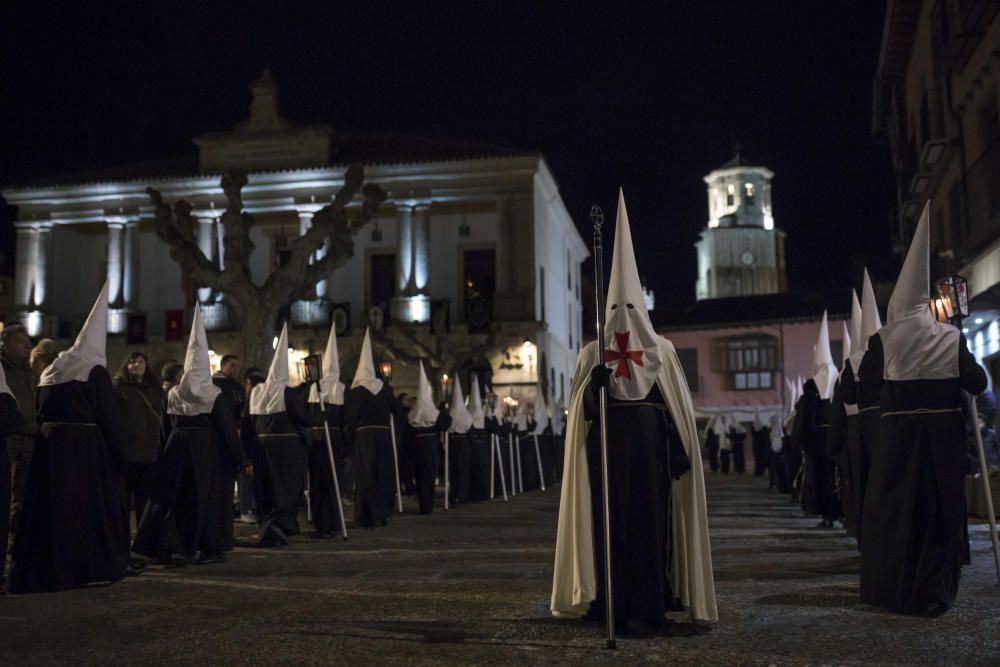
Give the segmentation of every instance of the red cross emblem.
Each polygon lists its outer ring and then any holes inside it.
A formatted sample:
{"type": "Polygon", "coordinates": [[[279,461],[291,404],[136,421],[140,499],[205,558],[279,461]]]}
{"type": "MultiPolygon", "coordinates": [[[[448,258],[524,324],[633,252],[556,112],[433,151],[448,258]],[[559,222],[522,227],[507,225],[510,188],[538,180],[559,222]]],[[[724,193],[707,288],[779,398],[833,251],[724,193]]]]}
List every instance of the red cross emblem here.
{"type": "Polygon", "coordinates": [[[631,370],[629,362],[635,363],[639,366],[644,366],[642,359],[643,352],[641,349],[632,351],[627,349],[630,336],[630,332],[619,333],[615,331],[614,336],[618,350],[605,349],[605,356],[606,362],[619,361],[614,374],[617,377],[623,377],[627,379],[631,379],[631,370]]]}

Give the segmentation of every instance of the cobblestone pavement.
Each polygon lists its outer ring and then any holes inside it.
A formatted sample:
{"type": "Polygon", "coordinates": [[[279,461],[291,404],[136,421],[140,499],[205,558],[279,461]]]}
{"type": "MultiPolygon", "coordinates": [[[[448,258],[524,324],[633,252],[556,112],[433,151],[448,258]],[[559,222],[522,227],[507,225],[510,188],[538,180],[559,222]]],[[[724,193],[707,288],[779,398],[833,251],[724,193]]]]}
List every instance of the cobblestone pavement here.
{"type": "Polygon", "coordinates": [[[957,604],[940,619],[922,619],[891,615],[857,602],[858,556],[843,531],[820,529],[758,478],[709,476],[709,505],[720,620],[709,628],[686,622],[682,614],[667,637],[622,637],[618,652],[604,650],[601,626],[550,619],[547,608],[559,488],[421,517],[410,507],[385,530],[352,532],[347,542],[298,537],[284,550],[250,548],[250,535],[225,563],[172,569],[152,567],[144,575],[110,586],[52,594],[0,597],[0,665],[67,663],[78,664],[375,664],[398,665],[447,664],[635,664],[639,663],[803,665],[807,664],[1000,665],[1000,590],[996,587],[985,525],[973,525],[973,565],[966,570],[957,604]]]}

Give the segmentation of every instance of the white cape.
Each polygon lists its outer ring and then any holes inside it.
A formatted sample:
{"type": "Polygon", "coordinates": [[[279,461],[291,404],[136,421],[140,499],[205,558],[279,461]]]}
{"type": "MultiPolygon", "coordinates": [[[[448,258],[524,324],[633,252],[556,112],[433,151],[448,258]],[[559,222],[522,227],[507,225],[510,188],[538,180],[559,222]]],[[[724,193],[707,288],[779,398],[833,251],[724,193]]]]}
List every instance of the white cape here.
{"type": "MultiPolygon", "coordinates": [[[[672,480],[672,544],[674,549],[670,574],[675,593],[695,620],[714,621],[718,619],[710,548],[702,461],[691,397],[672,343],[660,336],[657,349],[662,363],[656,380],[691,462],[691,470],[679,480],[672,480]]],[[[595,356],[594,345],[591,341],[579,354],[572,386],[566,433],[564,467],[550,608],[555,616],[582,616],[597,595],[590,483],[585,444],[590,423],[584,419],[583,396],[588,387],[595,356]]]]}

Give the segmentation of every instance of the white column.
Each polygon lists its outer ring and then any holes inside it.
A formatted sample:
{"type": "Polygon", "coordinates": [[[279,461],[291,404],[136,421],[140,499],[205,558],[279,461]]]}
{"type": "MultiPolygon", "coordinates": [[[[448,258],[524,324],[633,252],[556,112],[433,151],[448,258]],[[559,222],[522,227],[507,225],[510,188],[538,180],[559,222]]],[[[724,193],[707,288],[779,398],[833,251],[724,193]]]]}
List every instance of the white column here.
{"type": "MultiPolygon", "coordinates": [[[[327,295],[327,279],[322,279],[315,284],[315,291],[317,299],[324,299],[327,295]]],[[[329,239],[326,239],[322,247],[316,251],[316,260],[319,261],[324,259],[329,249],[329,239]]]]}
{"type": "Polygon", "coordinates": [[[412,218],[413,208],[409,203],[399,203],[397,207],[398,222],[397,249],[397,297],[407,295],[413,291],[413,222],[412,218]]]}
{"type": "Polygon", "coordinates": [[[34,276],[34,253],[35,231],[29,227],[16,227],[16,293],[15,298],[17,307],[31,310],[34,304],[33,290],[34,276]]]}
{"type": "Polygon", "coordinates": [[[137,284],[137,268],[138,236],[139,232],[137,220],[130,220],[125,224],[123,262],[123,297],[124,307],[129,311],[137,310],[138,293],[137,284]]]}
{"type": "Polygon", "coordinates": [[[36,228],[34,250],[34,302],[35,310],[44,311],[48,303],[48,281],[50,274],[50,259],[52,244],[52,227],[47,224],[36,228]]]}
{"type": "MultiPolygon", "coordinates": [[[[214,258],[214,249],[217,244],[214,226],[215,222],[214,218],[210,217],[198,217],[198,222],[197,239],[198,247],[209,262],[212,262],[214,258]]],[[[210,288],[202,287],[198,289],[198,299],[200,303],[207,304],[212,302],[213,290],[210,288]]]]}
{"type": "Polygon", "coordinates": [[[430,206],[426,204],[416,206],[416,215],[413,226],[413,262],[414,286],[418,295],[424,295],[428,294],[429,270],[429,242],[430,220],[430,206]]]}
{"type": "Polygon", "coordinates": [[[107,278],[109,289],[109,305],[113,308],[119,307],[122,299],[122,232],[125,224],[120,221],[108,221],[107,268],[107,278]]]}

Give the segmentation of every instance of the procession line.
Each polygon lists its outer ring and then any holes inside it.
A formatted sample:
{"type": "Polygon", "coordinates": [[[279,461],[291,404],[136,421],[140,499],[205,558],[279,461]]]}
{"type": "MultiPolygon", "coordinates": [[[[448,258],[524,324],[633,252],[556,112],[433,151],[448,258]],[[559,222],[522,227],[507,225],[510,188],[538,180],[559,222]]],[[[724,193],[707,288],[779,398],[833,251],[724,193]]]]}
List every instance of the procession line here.
{"type": "Polygon", "coordinates": [[[493,554],[543,553],[548,554],[554,553],[553,547],[503,548],[488,549],[476,548],[431,549],[423,548],[392,548],[361,550],[319,550],[297,551],[290,549],[271,549],[265,550],[252,547],[237,547],[233,552],[240,553],[249,553],[260,556],[279,555],[303,555],[324,556],[331,555],[350,556],[354,555],[365,556],[397,554],[410,554],[417,553],[423,555],[459,555],[472,553],[480,554],[486,551],[493,554]]]}

